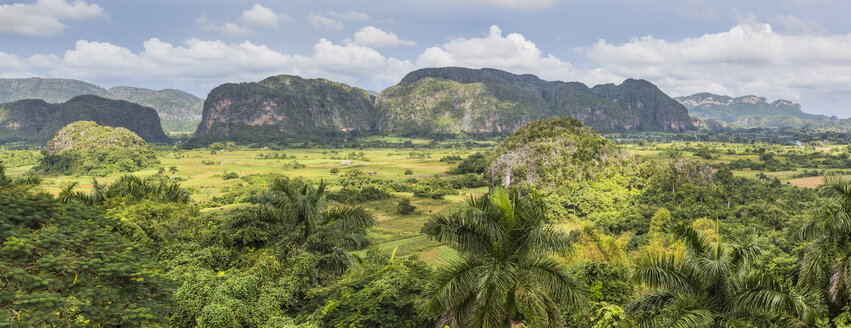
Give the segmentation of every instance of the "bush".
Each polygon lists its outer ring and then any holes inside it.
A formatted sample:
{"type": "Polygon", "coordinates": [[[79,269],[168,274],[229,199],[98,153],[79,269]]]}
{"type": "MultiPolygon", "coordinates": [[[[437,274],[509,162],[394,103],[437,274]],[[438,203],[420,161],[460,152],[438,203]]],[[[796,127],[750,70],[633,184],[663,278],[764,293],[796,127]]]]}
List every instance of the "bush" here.
{"type": "Polygon", "coordinates": [[[412,213],[416,210],[416,207],[411,204],[411,200],[408,198],[401,198],[397,203],[397,213],[402,215],[406,215],[412,213]]]}
{"type": "Polygon", "coordinates": [[[239,175],[237,173],[233,172],[228,172],[223,175],[223,179],[226,180],[235,179],[239,178],[239,175]]]}
{"type": "Polygon", "coordinates": [[[469,156],[459,163],[458,167],[449,171],[450,174],[462,174],[475,173],[480,174],[484,173],[488,165],[488,159],[486,155],[482,153],[478,152],[469,156]]]}
{"type": "Polygon", "coordinates": [[[333,168],[330,170],[330,174],[335,175],[340,172],[339,168],[333,168]]]}
{"type": "Polygon", "coordinates": [[[404,175],[413,175],[413,171],[409,169],[408,169],[404,171],[404,175]]]}

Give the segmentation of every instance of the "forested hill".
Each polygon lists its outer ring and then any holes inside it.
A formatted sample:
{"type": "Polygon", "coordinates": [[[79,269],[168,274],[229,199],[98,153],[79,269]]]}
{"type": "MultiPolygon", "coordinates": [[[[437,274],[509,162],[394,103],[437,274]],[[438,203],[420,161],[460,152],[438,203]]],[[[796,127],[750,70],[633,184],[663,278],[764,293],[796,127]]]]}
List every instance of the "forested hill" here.
{"type": "Polygon", "coordinates": [[[11,102],[26,99],[39,99],[49,103],[61,103],[77,96],[89,94],[112,99],[123,100],[154,108],[162,119],[169,120],[199,120],[204,100],[183,91],[174,89],[154,90],[140,88],[119,86],[108,89],[86,82],[72,79],[20,78],[11,78],[7,79],[0,79],[0,103],[11,102]]]}
{"type": "Polygon", "coordinates": [[[149,142],[169,142],[168,138],[162,130],[159,117],[154,109],[125,101],[108,99],[92,95],[82,95],[60,104],[53,104],[40,100],[27,99],[9,103],[0,104],[0,143],[11,142],[21,142],[42,144],[53,137],[58,130],[71,123],[79,121],[93,121],[100,125],[126,128],[149,142]]]}
{"type": "Polygon", "coordinates": [[[816,124],[831,124],[838,120],[834,117],[806,113],[802,111],[801,105],[787,100],[780,99],[769,103],[766,98],[751,95],[733,98],[725,95],[719,95],[708,93],[699,93],[690,96],[674,98],[688,108],[690,115],[705,119],[711,119],[746,128],[755,127],[798,127],[816,124]]]}
{"type": "Polygon", "coordinates": [[[628,79],[619,85],[609,84],[592,87],[576,82],[544,81],[533,75],[518,75],[494,69],[432,68],[411,72],[397,85],[384,90],[376,97],[363,90],[323,79],[308,79],[284,75],[271,77],[259,82],[222,85],[211,91],[205,103],[202,122],[194,136],[219,140],[265,139],[283,135],[350,132],[369,133],[390,133],[413,136],[508,133],[532,121],[560,116],[572,116],[601,131],[685,131],[694,129],[686,108],[666,95],[649,81],[628,79]]]}

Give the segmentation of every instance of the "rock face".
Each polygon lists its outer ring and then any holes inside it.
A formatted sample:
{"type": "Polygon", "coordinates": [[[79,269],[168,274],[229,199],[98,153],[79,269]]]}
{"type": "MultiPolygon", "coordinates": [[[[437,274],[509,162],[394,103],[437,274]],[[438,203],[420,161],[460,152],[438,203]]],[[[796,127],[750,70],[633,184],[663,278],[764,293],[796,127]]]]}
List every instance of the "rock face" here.
{"type": "Polygon", "coordinates": [[[384,90],[376,98],[363,90],[322,79],[307,79],[284,75],[272,77],[256,83],[225,84],[211,91],[205,102],[202,120],[194,136],[208,140],[260,141],[285,135],[350,132],[373,133],[393,133],[422,136],[467,133],[509,133],[524,125],[537,120],[560,116],[572,116],[601,131],[637,130],[660,131],[683,131],[695,129],[685,107],[668,97],[652,84],[642,80],[627,80],[621,85],[603,85],[591,88],[577,82],[544,81],[532,75],[517,75],[494,69],[432,68],[411,72],[396,85],[384,90]]]}
{"type": "Polygon", "coordinates": [[[378,126],[381,131],[408,134],[477,133],[510,132],[532,121],[558,116],[569,116],[577,118],[594,128],[603,131],[629,130],[668,131],[685,131],[694,129],[685,107],[670,98],[648,81],[628,79],[620,85],[602,85],[591,88],[577,82],[544,81],[533,75],[518,75],[494,69],[471,69],[450,67],[421,69],[410,73],[398,84],[383,91],[375,101],[382,118],[378,126]]]}
{"type": "Polygon", "coordinates": [[[81,95],[92,95],[119,100],[125,100],[155,109],[163,120],[199,120],[204,100],[183,91],[173,89],[157,90],[120,86],[107,89],[83,81],[66,79],[22,78],[20,79],[0,79],[0,103],[17,101],[27,99],[39,99],[49,103],[61,103],[81,95]]]}
{"type": "Polygon", "coordinates": [[[302,133],[368,132],[373,130],[376,123],[376,115],[370,95],[364,90],[323,79],[305,79],[295,76],[281,75],[268,78],[259,82],[232,84],[225,84],[212,90],[205,101],[201,123],[195,133],[195,137],[211,140],[227,139],[249,141],[258,138],[272,138],[276,135],[292,135],[302,133]]]}
{"type": "Polygon", "coordinates": [[[687,107],[691,115],[704,119],[710,119],[734,125],[740,127],[798,127],[810,124],[827,124],[838,121],[835,117],[830,117],[802,112],[801,105],[787,100],[779,100],[769,103],[766,98],[750,95],[736,98],[708,93],[699,93],[685,97],[674,98],[687,107]]]}
{"type": "Polygon", "coordinates": [[[90,95],[76,97],[62,104],[50,104],[41,100],[23,100],[5,104],[0,104],[0,143],[16,141],[36,143],[42,143],[52,138],[59,129],[71,123],[79,121],[93,121],[101,125],[113,127],[124,127],[150,142],[170,142],[161,127],[159,116],[154,109],[125,101],[108,99],[90,95]]]}

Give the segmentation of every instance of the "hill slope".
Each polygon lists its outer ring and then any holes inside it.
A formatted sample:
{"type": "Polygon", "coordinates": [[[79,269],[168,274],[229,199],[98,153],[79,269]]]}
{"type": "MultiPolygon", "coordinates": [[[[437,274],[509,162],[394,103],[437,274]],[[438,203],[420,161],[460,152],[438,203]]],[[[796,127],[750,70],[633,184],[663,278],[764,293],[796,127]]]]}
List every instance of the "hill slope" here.
{"type": "Polygon", "coordinates": [[[694,129],[686,109],[647,81],[630,79],[619,85],[608,84],[590,88],[579,82],[544,81],[533,75],[518,75],[495,69],[473,69],[448,67],[422,69],[410,73],[398,84],[383,91],[376,100],[376,104],[384,120],[379,125],[380,130],[405,134],[440,133],[475,133],[510,132],[532,121],[558,116],[569,116],[577,118],[596,129],[605,131],[620,130],[641,130],[682,131],[694,129]]]}
{"type": "Polygon", "coordinates": [[[674,98],[687,107],[691,115],[704,119],[711,119],[742,127],[798,127],[810,124],[823,124],[833,122],[837,119],[821,115],[811,114],[803,112],[800,105],[786,100],[777,100],[770,103],[765,98],[750,95],[736,98],[708,93],[700,93],[685,97],[674,98]]]}
{"type": "Polygon", "coordinates": [[[115,127],[124,127],[150,142],[169,142],[168,138],[162,130],[159,117],[154,109],[125,101],[108,99],[91,95],[85,95],[76,97],[62,104],[51,104],[41,100],[22,100],[10,103],[0,104],[0,143],[17,141],[33,143],[42,143],[52,138],[59,129],[71,123],[78,121],[93,121],[101,125],[115,127]]]}
{"type": "Polygon", "coordinates": [[[304,79],[296,76],[278,75],[256,82],[222,85],[212,90],[205,101],[201,123],[195,133],[195,137],[203,137],[213,140],[225,139],[251,141],[274,138],[279,135],[294,135],[302,133],[331,133],[355,131],[371,131],[375,125],[376,117],[371,98],[365,90],[360,89],[323,79],[304,79]]]}
{"type": "Polygon", "coordinates": [[[155,109],[163,120],[196,120],[200,118],[204,100],[183,91],[173,89],[155,90],[120,86],[107,89],[83,81],[67,79],[22,78],[20,79],[0,79],[0,103],[16,101],[26,99],[40,99],[50,103],[61,103],[77,96],[90,94],[102,97],[128,101],[155,109]]]}

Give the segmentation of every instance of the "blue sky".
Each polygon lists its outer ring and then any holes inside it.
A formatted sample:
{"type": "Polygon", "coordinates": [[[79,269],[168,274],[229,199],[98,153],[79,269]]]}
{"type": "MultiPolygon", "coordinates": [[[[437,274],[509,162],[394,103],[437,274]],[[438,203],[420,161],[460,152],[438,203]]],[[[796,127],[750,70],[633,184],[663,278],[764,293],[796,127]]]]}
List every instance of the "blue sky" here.
{"type": "Polygon", "coordinates": [[[549,80],[579,81],[587,84],[618,83],[626,78],[647,78],[673,97],[705,91],[736,96],[755,94],[772,100],[782,98],[801,103],[805,111],[851,117],[851,24],[843,14],[851,12],[850,2],[833,0],[730,1],[689,0],[562,0],[276,1],[206,1],[0,0],[0,78],[37,76],[81,79],[105,86],[126,85],[153,88],[179,88],[201,96],[220,83],[254,81],[276,74],[295,74],[307,77],[322,77],[378,91],[399,81],[408,72],[421,67],[440,66],[493,67],[517,73],[532,73],[549,80]]]}

